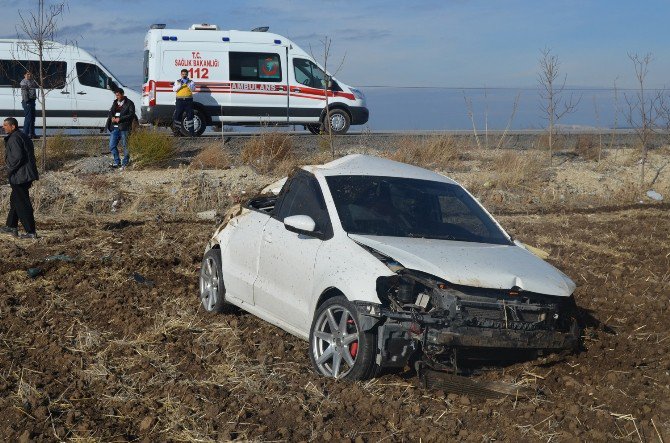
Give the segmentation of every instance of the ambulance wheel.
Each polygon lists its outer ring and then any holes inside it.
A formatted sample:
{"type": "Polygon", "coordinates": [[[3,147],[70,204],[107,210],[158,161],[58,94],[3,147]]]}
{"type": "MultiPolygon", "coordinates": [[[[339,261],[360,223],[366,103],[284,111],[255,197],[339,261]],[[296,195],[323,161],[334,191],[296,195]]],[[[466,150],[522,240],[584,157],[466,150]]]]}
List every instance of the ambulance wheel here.
{"type": "Polygon", "coordinates": [[[320,124],[307,124],[309,125],[305,125],[305,128],[311,133],[315,135],[319,135],[320,134],[322,129],[322,125],[320,124]]]}
{"type": "Polygon", "coordinates": [[[350,119],[348,114],[344,110],[338,109],[334,109],[330,111],[329,122],[328,122],[332,131],[336,135],[341,135],[345,134],[348,130],[350,126],[350,119]]]}
{"type": "MultiPolygon", "coordinates": [[[[193,116],[194,134],[196,136],[201,136],[204,132],[206,128],[206,119],[203,113],[199,109],[195,108],[193,111],[194,117],[193,116]]],[[[191,136],[188,130],[187,123],[186,115],[184,112],[181,117],[181,126],[180,131],[182,136],[191,136]]]]}

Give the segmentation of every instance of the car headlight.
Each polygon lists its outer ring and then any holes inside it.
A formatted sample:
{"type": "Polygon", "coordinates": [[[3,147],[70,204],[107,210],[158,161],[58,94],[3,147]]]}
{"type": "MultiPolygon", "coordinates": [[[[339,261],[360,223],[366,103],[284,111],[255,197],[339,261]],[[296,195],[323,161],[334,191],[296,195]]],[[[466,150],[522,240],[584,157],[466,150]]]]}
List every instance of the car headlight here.
{"type": "Polygon", "coordinates": [[[360,100],[365,100],[365,96],[362,91],[359,90],[355,88],[351,88],[351,90],[355,97],[356,98],[360,100]]]}

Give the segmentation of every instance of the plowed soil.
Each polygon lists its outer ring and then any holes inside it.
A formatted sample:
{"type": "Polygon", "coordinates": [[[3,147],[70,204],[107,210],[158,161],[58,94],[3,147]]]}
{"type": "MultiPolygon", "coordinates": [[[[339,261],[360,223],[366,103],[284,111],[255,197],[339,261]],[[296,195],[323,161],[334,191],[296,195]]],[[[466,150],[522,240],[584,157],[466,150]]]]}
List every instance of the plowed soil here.
{"type": "Polygon", "coordinates": [[[542,391],[531,398],[483,399],[421,389],[411,372],[390,373],[365,383],[334,382],[312,372],[306,343],[244,312],[234,310],[216,315],[204,313],[198,302],[198,269],[205,244],[214,227],[212,222],[139,218],[123,221],[112,216],[40,219],[42,240],[28,242],[5,237],[0,239],[0,432],[1,440],[200,441],[220,440],[305,441],[616,441],[670,441],[670,287],[670,219],[667,204],[626,208],[499,217],[503,225],[520,240],[552,252],[549,260],[577,281],[576,300],[588,317],[582,352],[563,358],[551,357],[487,371],[474,377],[523,383],[542,391]],[[28,268],[39,268],[37,277],[27,276],[28,268]]]}

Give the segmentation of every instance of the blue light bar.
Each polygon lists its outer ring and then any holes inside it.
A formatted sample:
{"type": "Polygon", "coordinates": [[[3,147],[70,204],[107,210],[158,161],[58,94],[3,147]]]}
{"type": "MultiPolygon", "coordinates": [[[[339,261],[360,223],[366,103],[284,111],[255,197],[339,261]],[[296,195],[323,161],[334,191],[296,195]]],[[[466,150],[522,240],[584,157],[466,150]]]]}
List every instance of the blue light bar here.
{"type": "Polygon", "coordinates": [[[230,38],[228,37],[222,37],[222,41],[227,42],[231,41],[230,40],[230,38]]]}
{"type": "Polygon", "coordinates": [[[281,44],[281,40],[276,39],[275,41],[274,39],[274,43],[277,44],[281,44]]]}
{"type": "Polygon", "coordinates": [[[177,37],[176,36],[173,36],[169,37],[170,41],[177,41],[177,37]]]}
{"type": "Polygon", "coordinates": [[[164,36],[163,35],[162,40],[167,41],[169,40],[169,37],[168,36],[164,36]]]}

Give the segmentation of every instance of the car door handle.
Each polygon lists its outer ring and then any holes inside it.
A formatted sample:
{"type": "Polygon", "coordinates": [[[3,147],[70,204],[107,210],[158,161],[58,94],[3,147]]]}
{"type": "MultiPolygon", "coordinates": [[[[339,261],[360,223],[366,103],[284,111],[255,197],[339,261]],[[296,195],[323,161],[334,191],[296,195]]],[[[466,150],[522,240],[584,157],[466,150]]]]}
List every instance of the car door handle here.
{"type": "Polygon", "coordinates": [[[88,93],[81,91],[76,94],[80,95],[84,95],[88,93]]]}
{"type": "Polygon", "coordinates": [[[301,90],[300,88],[296,88],[295,87],[294,92],[298,93],[302,91],[301,90]]]}
{"type": "Polygon", "coordinates": [[[61,91],[61,94],[70,94],[69,91],[61,91]]]}

